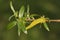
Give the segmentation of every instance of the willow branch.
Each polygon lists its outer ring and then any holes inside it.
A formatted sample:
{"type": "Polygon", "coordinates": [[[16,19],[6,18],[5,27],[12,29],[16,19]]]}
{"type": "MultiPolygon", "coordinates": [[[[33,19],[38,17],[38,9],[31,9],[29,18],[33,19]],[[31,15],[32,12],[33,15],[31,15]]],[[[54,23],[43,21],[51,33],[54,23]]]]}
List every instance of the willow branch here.
{"type": "MultiPolygon", "coordinates": [[[[46,22],[60,22],[60,19],[52,19],[50,20],[46,20],[46,22]]],[[[26,19],[26,21],[31,21],[36,20],[34,18],[32,19],[26,19]]]]}
{"type": "Polygon", "coordinates": [[[51,19],[52,20],[47,20],[48,23],[48,21],[51,22],[60,22],[60,19],[53,20],[51,19]]]}

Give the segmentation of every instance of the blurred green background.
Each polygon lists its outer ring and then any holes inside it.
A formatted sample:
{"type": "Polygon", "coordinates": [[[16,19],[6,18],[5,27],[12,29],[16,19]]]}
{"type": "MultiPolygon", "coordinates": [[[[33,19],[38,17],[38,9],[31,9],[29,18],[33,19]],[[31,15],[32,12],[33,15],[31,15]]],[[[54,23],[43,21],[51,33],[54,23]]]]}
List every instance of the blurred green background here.
{"type": "Polygon", "coordinates": [[[30,11],[31,15],[33,13],[39,14],[40,16],[44,15],[49,18],[52,19],[60,19],[60,0],[0,0],[0,40],[60,40],[60,23],[54,23],[56,22],[52,23],[54,22],[48,23],[48,25],[50,29],[49,33],[46,29],[45,29],[43,25],[40,26],[40,24],[37,25],[33,28],[29,30],[28,29],[28,34],[27,35],[22,32],[21,31],[21,35],[22,36],[18,37],[17,32],[17,26],[11,29],[12,30],[7,30],[6,27],[9,22],[8,19],[13,13],[11,9],[10,8],[9,2],[12,1],[13,3],[13,7],[14,5],[15,10],[19,10],[22,4],[23,5],[27,6],[28,3],[30,6],[30,11]]]}

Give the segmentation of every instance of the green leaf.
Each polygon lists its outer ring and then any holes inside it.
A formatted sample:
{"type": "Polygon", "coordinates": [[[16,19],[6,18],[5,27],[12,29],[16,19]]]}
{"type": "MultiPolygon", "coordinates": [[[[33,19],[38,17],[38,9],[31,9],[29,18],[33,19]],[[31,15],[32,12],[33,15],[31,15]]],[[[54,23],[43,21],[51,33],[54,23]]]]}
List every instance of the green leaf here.
{"type": "Polygon", "coordinates": [[[25,25],[25,22],[23,21],[18,21],[18,28],[19,26],[18,30],[19,29],[25,33],[26,35],[27,33],[25,25]]]}
{"type": "Polygon", "coordinates": [[[27,5],[27,14],[26,12],[28,19],[30,16],[29,9],[29,5],[27,5]]]}
{"type": "Polygon", "coordinates": [[[24,33],[27,34],[27,31],[24,23],[23,22],[22,28],[21,28],[24,33]]]}
{"type": "Polygon", "coordinates": [[[13,12],[14,13],[15,13],[14,6],[13,8],[12,1],[10,1],[10,5],[11,9],[13,12]]]}
{"type": "Polygon", "coordinates": [[[20,23],[21,22],[17,21],[18,31],[18,36],[20,36],[21,30],[20,23]]]}
{"type": "MultiPolygon", "coordinates": [[[[12,6],[12,1],[10,1],[10,5],[11,9],[13,12],[15,17],[19,16],[18,15],[18,11],[15,11],[13,5],[12,6]]],[[[11,15],[10,20],[12,17],[11,15]]]]}
{"type": "Polygon", "coordinates": [[[47,24],[45,23],[43,23],[46,30],[49,31],[50,31],[47,24]]]}
{"type": "Polygon", "coordinates": [[[25,9],[24,6],[21,6],[20,10],[19,11],[19,18],[23,17],[25,9]]]}
{"type": "Polygon", "coordinates": [[[7,27],[8,30],[12,29],[16,24],[16,21],[12,21],[14,22],[9,23],[7,27]]]}
{"type": "Polygon", "coordinates": [[[25,34],[27,34],[27,31],[25,25],[23,25],[22,24],[21,29],[25,34]]]}
{"type": "Polygon", "coordinates": [[[10,16],[8,20],[10,21],[11,19],[14,15],[10,16]]]}
{"type": "Polygon", "coordinates": [[[27,5],[27,13],[29,13],[29,5],[27,5]]]}
{"type": "Polygon", "coordinates": [[[20,21],[17,20],[18,30],[18,36],[20,36],[21,29],[20,25],[20,21]]]}
{"type": "Polygon", "coordinates": [[[30,17],[39,16],[41,15],[35,14],[31,14],[30,17]]]}

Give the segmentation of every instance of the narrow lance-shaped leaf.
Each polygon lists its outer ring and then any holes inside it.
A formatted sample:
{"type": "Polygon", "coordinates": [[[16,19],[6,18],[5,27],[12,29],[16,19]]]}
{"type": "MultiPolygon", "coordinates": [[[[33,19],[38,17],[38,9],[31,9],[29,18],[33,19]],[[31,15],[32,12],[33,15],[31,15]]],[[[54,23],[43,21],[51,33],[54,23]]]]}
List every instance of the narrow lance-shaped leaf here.
{"type": "Polygon", "coordinates": [[[24,33],[27,34],[26,28],[25,28],[25,23],[23,21],[18,21],[18,27],[20,27],[18,28],[18,36],[20,32],[20,30],[23,31],[24,33]],[[19,30],[19,29],[21,29],[19,30]]]}
{"type": "Polygon", "coordinates": [[[20,32],[21,32],[19,28],[18,29],[18,36],[20,36],[20,32]]]}
{"type": "Polygon", "coordinates": [[[23,17],[25,9],[24,6],[21,6],[20,10],[19,11],[19,18],[23,17]]]}
{"type": "Polygon", "coordinates": [[[16,24],[16,21],[12,21],[14,22],[9,23],[7,27],[8,30],[13,28],[16,24]]]}
{"type": "Polygon", "coordinates": [[[45,23],[43,23],[44,26],[47,31],[50,31],[47,24],[45,23]]]}
{"type": "Polygon", "coordinates": [[[17,22],[18,28],[18,36],[20,36],[21,29],[20,28],[19,24],[17,22]]]}
{"type": "Polygon", "coordinates": [[[10,1],[10,5],[11,9],[13,12],[14,13],[15,13],[14,6],[13,8],[12,1],[10,1]]]}
{"type": "Polygon", "coordinates": [[[27,31],[25,25],[25,21],[23,20],[21,21],[20,22],[20,26],[22,31],[26,34],[27,34],[27,31]]]}
{"type": "Polygon", "coordinates": [[[37,14],[31,14],[30,17],[31,18],[34,20],[34,17],[37,16],[41,16],[37,14]]]}
{"type": "Polygon", "coordinates": [[[22,30],[26,35],[27,33],[27,31],[25,25],[22,26],[22,30]]]}
{"type": "Polygon", "coordinates": [[[18,30],[18,36],[20,36],[21,28],[21,24],[19,20],[17,20],[18,30]]]}
{"type": "Polygon", "coordinates": [[[10,21],[11,19],[14,15],[10,16],[8,20],[10,21]]]}
{"type": "Polygon", "coordinates": [[[29,10],[29,5],[27,5],[27,17],[29,18],[30,15],[29,10]]]}
{"type": "Polygon", "coordinates": [[[27,33],[27,32],[24,21],[21,23],[23,24],[22,26],[22,30],[26,35],[27,33]]]}
{"type": "Polygon", "coordinates": [[[29,13],[29,5],[27,5],[27,13],[29,13]]]}
{"type": "Polygon", "coordinates": [[[41,15],[35,14],[31,14],[30,17],[39,16],[41,15]]]}

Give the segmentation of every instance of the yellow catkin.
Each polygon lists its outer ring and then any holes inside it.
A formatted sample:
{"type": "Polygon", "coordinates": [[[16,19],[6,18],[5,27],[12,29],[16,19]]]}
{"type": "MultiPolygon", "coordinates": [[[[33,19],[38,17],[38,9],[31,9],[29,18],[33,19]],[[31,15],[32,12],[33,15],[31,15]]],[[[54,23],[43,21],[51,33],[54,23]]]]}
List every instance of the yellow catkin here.
{"type": "Polygon", "coordinates": [[[26,31],[27,30],[33,27],[39,23],[45,23],[46,22],[46,18],[44,18],[44,16],[41,17],[33,21],[30,25],[26,27],[26,31]]]}

